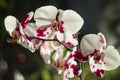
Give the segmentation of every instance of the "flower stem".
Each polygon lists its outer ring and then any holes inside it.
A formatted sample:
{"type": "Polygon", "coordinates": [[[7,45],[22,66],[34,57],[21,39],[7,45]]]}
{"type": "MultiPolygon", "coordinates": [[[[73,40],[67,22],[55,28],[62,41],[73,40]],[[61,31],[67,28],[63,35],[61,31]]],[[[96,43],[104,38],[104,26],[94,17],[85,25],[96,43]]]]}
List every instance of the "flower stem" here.
{"type": "MultiPolygon", "coordinates": [[[[80,50],[80,38],[79,40],[80,36],[79,38],[80,34],[81,33],[78,33],[76,34],[78,42],[77,49],[78,50],[80,50]]],[[[81,68],[83,72],[83,65],[81,62],[80,62],[78,62],[79,68],[81,68]]],[[[82,76],[82,72],[80,76],[79,75],[80,79],[81,80],[83,80],[82,76]]]]}
{"type": "Polygon", "coordinates": [[[35,37],[29,37],[32,39],[36,39],[44,41],[56,41],[63,45],[67,50],[72,51],[72,49],[70,47],[66,46],[67,45],[57,39],[43,39],[35,37]]]}

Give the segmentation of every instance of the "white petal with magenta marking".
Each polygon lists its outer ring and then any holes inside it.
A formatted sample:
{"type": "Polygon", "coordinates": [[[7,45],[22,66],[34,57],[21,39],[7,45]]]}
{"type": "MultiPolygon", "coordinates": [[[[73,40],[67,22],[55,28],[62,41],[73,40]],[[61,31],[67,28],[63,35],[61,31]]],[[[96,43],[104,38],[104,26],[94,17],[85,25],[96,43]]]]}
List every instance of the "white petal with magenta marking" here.
{"type": "Polygon", "coordinates": [[[103,68],[104,62],[103,61],[95,62],[95,61],[92,56],[89,61],[90,68],[93,74],[98,77],[103,77],[104,76],[104,72],[103,68]]]}
{"type": "Polygon", "coordinates": [[[100,41],[100,37],[98,35],[94,34],[90,34],[83,36],[83,38],[81,40],[80,46],[82,54],[84,55],[82,56],[86,56],[92,53],[94,53],[95,50],[99,50],[103,49],[102,44],[100,41]]]}
{"type": "Polygon", "coordinates": [[[24,32],[33,37],[35,37],[35,30],[37,29],[37,25],[36,27],[35,23],[29,23],[28,25],[24,30],[24,32]]]}
{"type": "Polygon", "coordinates": [[[100,35],[100,40],[103,45],[104,50],[106,47],[106,41],[105,37],[102,33],[98,33],[99,37],[100,35]]]}

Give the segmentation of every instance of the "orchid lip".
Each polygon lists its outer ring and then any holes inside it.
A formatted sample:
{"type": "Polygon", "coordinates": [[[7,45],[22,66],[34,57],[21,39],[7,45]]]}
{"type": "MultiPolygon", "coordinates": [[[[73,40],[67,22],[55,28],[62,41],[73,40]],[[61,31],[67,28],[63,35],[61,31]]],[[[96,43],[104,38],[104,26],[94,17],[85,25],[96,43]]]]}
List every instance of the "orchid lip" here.
{"type": "Polygon", "coordinates": [[[63,27],[62,24],[63,26],[63,21],[60,21],[58,17],[59,15],[59,11],[56,16],[56,19],[53,20],[51,26],[53,31],[60,31],[60,33],[64,33],[63,27]]]}
{"type": "Polygon", "coordinates": [[[99,53],[98,52],[94,54],[96,55],[93,56],[94,61],[97,63],[101,60],[103,60],[105,55],[104,54],[103,52],[99,53]]]}
{"type": "Polygon", "coordinates": [[[53,30],[58,31],[60,30],[62,26],[62,22],[60,21],[53,20],[51,26],[53,30]]]}

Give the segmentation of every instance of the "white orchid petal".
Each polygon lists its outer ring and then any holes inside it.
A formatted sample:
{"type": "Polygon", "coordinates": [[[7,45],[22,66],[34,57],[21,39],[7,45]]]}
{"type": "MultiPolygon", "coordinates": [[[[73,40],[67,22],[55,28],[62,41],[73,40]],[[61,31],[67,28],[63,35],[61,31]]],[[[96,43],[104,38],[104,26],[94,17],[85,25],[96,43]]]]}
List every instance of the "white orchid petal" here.
{"type": "Polygon", "coordinates": [[[21,36],[17,42],[17,43],[21,45],[25,48],[30,50],[31,52],[35,52],[35,49],[33,43],[26,39],[25,37],[21,36]]]}
{"type": "Polygon", "coordinates": [[[67,76],[68,74],[68,70],[66,70],[68,69],[64,70],[63,76],[63,80],[69,80],[69,77],[67,76]]]}
{"type": "Polygon", "coordinates": [[[36,21],[36,25],[39,26],[47,25],[51,24],[52,21],[55,20],[57,12],[58,12],[57,8],[53,6],[44,6],[39,8],[35,11],[34,20],[36,21]]]}
{"type": "Polygon", "coordinates": [[[63,49],[60,47],[59,47],[54,54],[52,58],[53,58],[54,61],[61,60],[62,60],[63,56],[63,49]]]}
{"type": "Polygon", "coordinates": [[[106,40],[103,34],[102,33],[98,33],[99,37],[100,35],[100,40],[103,45],[103,49],[107,48],[106,47],[106,40]]]}
{"type": "Polygon", "coordinates": [[[31,43],[33,43],[35,49],[39,49],[39,48],[42,43],[43,42],[37,39],[33,39],[32,38],[31,43]]]}
{"type": "Polygon", "coordinates": [[[81,28],[84,22],[82,18],[79,14],[72,10],[65,10],[62,16],[62,19],[61,19],[64,23],[63,22],[63,27],[68,31],[73,34],[77,33],[81,28]]]}
{"type": "Polygon", "coordinates": [[[65,41],[65,34],[58,32],[57,32],[56,36],[58,40],[62,42],[63,41],[65,41]]]}
{"type": "Polygon", "coordinates": [[[4,21],[5,27],[7,31],[8,31],[11,36],[12,36],[12,32],[15,30],[19,23],[17,19],[13,16],[7,16],[4,21]]]}
{"type": "Polygon", "coordinates": [[[23,28],[23,29],[27,27],[28,24],[32,18],[34,13],[32,11],[28,13],[27,13],[21,22],[21,24],[23,28]]]}
{"type": "Polygon", "coordinates": [[[53,56],[52,57],[53,62],[53,66],[58,72],[58,74],[61,74],[63,70],[64,66],[63,55],[63,50],[60,46],[55,52],[53,56]]]}
{"type": "Polygon", "coordinates": [[[16,42],[22,45],[24,47],[28,49],[32,52],[35,52],[35,50],[37,47],[38,46],[41,44],[38,44],[36,46],[34,40],[32,40],[31,41],[30,36],[33,36],[31,35],[27,32],[23,30],[27,30],[27,27],[26,29],[22,29],[24,28],[20,25],[22,24],[19,24],[19,30],[21,34],[21,35],[18,41],[16,42]]]}
{"type": "Polygon", "coordinates": [[[61,46],[62,46],[59,42],[55,41],[53,41],[52,43],[51,41],[51,46],[52,46],[54,50],[56,50],[61,46]]]}
{"type": "Polygon", "coordinates": [[[69,44],[68,43],[68,47],[70,43],[71,46],[75,46],[78,45],[78,42],[76,37],[75,34],[66,33],[65,40],[66,45],[68,42],[69,44]]]}
{"type": "Polygon", "coordinates": [[[94,61],[93,57],[91,57],[89,61],[90,68],[93,74],[98,77],[103,77],[104,75],[104,71],[102,65],[103,67],[104,63],[103,61],[99,61],[98,63],[94,61]]]}
{"type": "Polygon", "coordinates": [[[105,55],[104,59],[105,63],[103,67],[104,69],[105,70],[109,70],[107,71],[115,69],[120,66],[120,56],[118,50],[117,52],[117,48],[116,50],[113,46],[108,46],[106,50],[104,51],[105,55]]]}
{"type": "Polygon", "coordinates": [[[58,15],[59,22],[61,20],[63,16],[64,10],[60,9],[58,10],[59,16],[58,15]]]}
{"type": "Polygon", "coordinates": [[[43,42],[40,48],[40,54],[45,62],[45,63],[50,64],[50,55],[53,50],[53,49],[50,44],[49,42],[43,42]]]}
{"type": "Polygon", "coordinates": [[[29,23],[28,25],[24,30],[24,32],[30,36],[35,37],[35,32],[37,28],[38,27],[34,24],[36,23],[29,23]]]}
{"type": "Polygon", "coordinates": [[[85,35],[82,39],[80,45],[81,51],[84,57],[85,56],[86,56],[90,54],[94,53],[95,50],[99,50],[104,49],[102,47],[102,43],[100,41],[100,37],[98,35],[94,34],[87,34],[89,35],[85,35]]]}
{"type": "Polygon", "coordinates": [[[40,38],[45,39],[53,39],[55,36],[55,32],[51,30],[51,27],[50,26],[46,26],[43,28],[40,27],[36,29],[35,35],[40,38]]]}
{"type": "Polygon", "coordinates": [[[58,32],[57,34],[57,38],[60,42],[64,42],[67,46],[74,46],[78,45],[78,42],[74,34],[67,33],[67,32],[63,34],[63,33],[58,32]]]}
{"type": "Polygon", "coordinates": [[[33,18],[34,12],[32,11],[28,13],[29,17],[28,19],[31,20],[33,18]]]}

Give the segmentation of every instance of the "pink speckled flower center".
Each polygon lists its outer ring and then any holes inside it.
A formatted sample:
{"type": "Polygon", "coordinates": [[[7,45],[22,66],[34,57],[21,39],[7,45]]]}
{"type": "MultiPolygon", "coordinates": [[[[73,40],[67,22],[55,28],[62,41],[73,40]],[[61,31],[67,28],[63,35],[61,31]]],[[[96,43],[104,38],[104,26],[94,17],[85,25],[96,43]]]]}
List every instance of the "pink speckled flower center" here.
{"type": "Polygon", "coordinates": [[[103,54],[105,53],[95,53],[94,58],[95,62],[98,63],[101,59],[103,61],[105,55],[103,54]]]}
{"type": "Polygon", "coordinates": [[[52,30],[57,31],[61,32],[59,33],[64,33],[63,22],[64,21],[58,21],[54,20],[53,22],[52,20],[51,28],[52,26],[52,30]]]}

